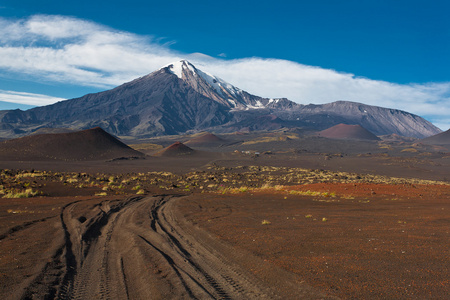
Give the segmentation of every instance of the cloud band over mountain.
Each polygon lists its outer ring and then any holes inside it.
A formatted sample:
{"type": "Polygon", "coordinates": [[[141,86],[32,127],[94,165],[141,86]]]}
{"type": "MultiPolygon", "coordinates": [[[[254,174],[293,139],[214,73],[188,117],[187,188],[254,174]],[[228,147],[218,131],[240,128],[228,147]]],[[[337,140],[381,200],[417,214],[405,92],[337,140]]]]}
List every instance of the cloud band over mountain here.
{"type": "MultiPolygon", "coordinates": [[[[444,130],[450,128],[450,104],[450,83],[423,83],[399,84],[359,77],[352,74],[305,65],[285,60],[260,58],[224,59],[197,53],[182,53],[172,49],[173,42],[163,43],[160,39],[117,30],[92,22],[71,17],[50,15],[36,15],[28,18],[15,20],[0,18],[0,25],[3,29],[0,33],[0,69],[17,79],[51,82],[79,86],[89,86],[101,89],[110,88],[151,72],[167,64],[180,59],[187,59],[204,69],[253,94],[265,97],[284,97],[302,104],[314,103],[318,104],[339,100],[345,100],[405,110],[425,117],[444,130]]],[[[37,105],[44,105],[60,100],[59,98],[41,95],[34,96],[26,90],[20,91],[0,91],[0,101],[37,105]]]]}

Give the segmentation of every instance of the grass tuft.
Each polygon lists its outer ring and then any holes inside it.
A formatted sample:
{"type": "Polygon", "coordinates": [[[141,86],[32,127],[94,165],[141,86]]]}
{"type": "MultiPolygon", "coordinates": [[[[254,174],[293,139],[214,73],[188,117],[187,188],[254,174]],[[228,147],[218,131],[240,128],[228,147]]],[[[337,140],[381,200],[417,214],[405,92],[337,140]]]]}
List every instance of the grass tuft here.
{"type": "Polygon", "coordinates": [[[33,189],[32,188],[28,188],[28,189],[20,191],[11,191],[7,193],[2,197],[5,198],[27,198],[37,196],[35,195],[41,194],[37,191],[33,191],[33,189]]]}

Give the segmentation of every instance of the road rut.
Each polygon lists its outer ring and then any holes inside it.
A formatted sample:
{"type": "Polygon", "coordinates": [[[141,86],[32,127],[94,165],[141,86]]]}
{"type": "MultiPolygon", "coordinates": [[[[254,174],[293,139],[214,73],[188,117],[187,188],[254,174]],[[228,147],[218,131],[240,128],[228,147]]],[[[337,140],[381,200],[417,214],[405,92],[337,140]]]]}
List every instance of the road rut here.
{"type": "Polygon", "coordinates": [[[110,206],[108,202],[102,203],[97,214],[82,224],[71,216],[71,212],[78,203],[73,203],[66,207],[61,217],[66,231],[66,273],[57,293],[57,298],[74,299],[86,299],[90,298],[107,299],[235,299],[249,298],[261,299],[274,297],[259,282],[245,275],[238,266],[227,260],[208,246],[201,243],[189,232],[185,231],[176,220],[173,213],[174,196],[157,196],[155,197],[135,197],[115,206],[110,206]]]}
{"type": "Polygon", "coordinates": [[[183,197],[175,195],[161,195],[157,196],[134,196],[124,200],[109,200],[87,203],[75,201],[64,206],[60,215],[60,219],[64,235],[64,243],[58,248],[53,258],[24,292],[22,299],[290,299],[322,299],[324,295],[302,283],[292,274],[270,265],[262,264],[260,259],[224,243],[186,220],[176,204],[183,197]],[[266,278],[255,276],[255,270],[268,269],[266,278]]]}

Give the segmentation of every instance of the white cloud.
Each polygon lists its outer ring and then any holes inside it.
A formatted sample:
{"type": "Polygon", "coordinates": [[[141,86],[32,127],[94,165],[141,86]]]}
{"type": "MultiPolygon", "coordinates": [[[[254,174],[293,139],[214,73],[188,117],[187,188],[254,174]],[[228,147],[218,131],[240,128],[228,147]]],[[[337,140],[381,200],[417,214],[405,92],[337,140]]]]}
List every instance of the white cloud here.
{"type": "MultiPolygon", "coordinates": [[[[314,103],[325,103],[337,100],[346,100],[405,110],[438,121],[442,129],[447,129],[450,125],[448,118],[450,114],[450,83],[435,83],[403,85],[357,77],[351,74],[305,65],[290,61],[274,59],[250,58],[227,60],[198,53],[180,53],[168,48],[171,43],[161,44],[154,38],[116,30],[88,21],[62,16],[35,15],[27,19],[16,20],[0,19],[0,62],[0,68],[19,75],[26,74],[37,80],[55,81],[74,85],[110,88],[151,72],[174,61],[184,58],[189,60],[200,68],[216,75],[244,90],[263,97],[284,97],[303,104],[314,103]]],[[[48,104],[49,98],[38,104],[48,104]]]]}
{"type": "Polygon", "coordinates": [[[64,100],[63,98],[52,97],[50,96],[39,94],[12,91],[0,90],[0,101],[29,105],[39,106],[43,105],[52,104],[59,101],[64,100]]]}
{"type": "Polygon", "coordinates": [[[0,18],[0,26],[5,29],[0,32],[0,68],[15,72],[28,74],[48,80],[103,88],[113,86],[135,78],[181,57],[177,53],[155,42],[148,36],[139,36],[131,33],[118,31],[90,22],[69,17],[37,15],[25,20],[11,21],[0,18]]]}
{"type": "Polygon", "coordinates": [[[237,60],[208,62],[203,65],[199,61],[199,67],[224,79],[231,83],[239,83],[237,86],[251,93],[267,97],[284,97],[302,104],[307,104],[311,103],[318,104],[341,100],[353,101],[373,105],[404,110],[423,116],[432,121],[439,119],[439,128],[444,129],[450,128],[450,83],[437,83],[404,85],[356,77],[352,74],[338,72],[321,68],[308,66],[289,61],[269,59],[253,58],[237,60]]]}

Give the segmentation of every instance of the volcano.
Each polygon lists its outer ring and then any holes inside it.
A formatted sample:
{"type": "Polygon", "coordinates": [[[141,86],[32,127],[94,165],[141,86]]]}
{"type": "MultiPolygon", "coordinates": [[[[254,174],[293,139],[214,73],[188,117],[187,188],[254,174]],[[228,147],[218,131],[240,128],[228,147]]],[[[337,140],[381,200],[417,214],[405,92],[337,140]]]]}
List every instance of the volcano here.
{"type": "Polygon", "coordinates": [[[378,137],[361,126],[359,125],[355,125],[339,124],[325,130],[319,132],[317,136],[335,139],[345,139],[368,140],[380,140],[378,137]]]}
{"type": "Polygon", "coordinates": [[[422,143],[434,145],[450,145],[450,129],[446,131],[430,137],[421,140],[422,143]]]}
{"type": "Polygon", "coordinates": [[[427,137],[441,132],[438,128],[420,117],[403,111],[378,107],[347,101],[339,101],[321,105],[302,105],[283,98],[265,98],[253,95],[208,72],[202,71],[186,60],[182,60],[167,65],[152,73],[121,85],[113,89],[27,110],[14,110],[0,111],[0,138],[12,138],[28,135],[41,128],[66,128],[73,130],[81,130],[99,126],[117,136],[143,138],[164,135],[184,134],[188,132],[214,131],[219,133],[245,130],[254,131],[299,127],[317,130],[322,130],[341,123],[358,124],[377,135],[395,134],[420,138],[427,137]]]}
{"type": "Polygon", "coordinates": [[[193,138],[189,140],[184,143],[185,145],[194,146],[202,146],[215,145],[220,144],[224,142],[224,140],[213,134],[209,132],[204,132],[193,138]]]}
{"type": "Polygon", "coordinates": [[[132,149],[99,127],[95,128],[76,132],[48,134],[38,134],[5,141],[0,144],[0,160],[26,161],[35,160],[60,160],[67,161],[90,160],[101,160],[128,157],[144,157],[144,154],[132,149]]]}
{"type": "Polygon", "coordinates": [[[195,151],[189,147],[180,142],[175,142],[175,143],[160,151],[153,155],[158,156],[168,156],[170,157],[188,155],[193,154],[195,151]]]}

